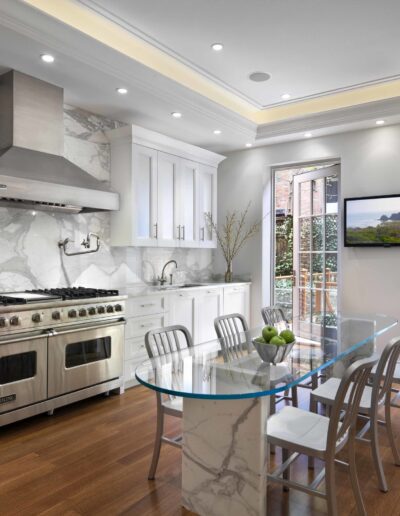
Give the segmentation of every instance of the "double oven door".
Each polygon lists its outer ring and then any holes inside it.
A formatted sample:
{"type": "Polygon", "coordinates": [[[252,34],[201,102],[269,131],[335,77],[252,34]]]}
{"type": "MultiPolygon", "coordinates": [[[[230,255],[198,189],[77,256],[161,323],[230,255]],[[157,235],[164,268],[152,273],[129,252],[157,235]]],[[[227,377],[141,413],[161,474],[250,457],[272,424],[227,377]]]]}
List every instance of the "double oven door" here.
{"type": "Polygon", "coordinates": [[[124,320],[61,328],[44,333],[39,331],[21,335],[0,337],[0,414],[111,380],[121,378],[123,374],[124,320]]]}

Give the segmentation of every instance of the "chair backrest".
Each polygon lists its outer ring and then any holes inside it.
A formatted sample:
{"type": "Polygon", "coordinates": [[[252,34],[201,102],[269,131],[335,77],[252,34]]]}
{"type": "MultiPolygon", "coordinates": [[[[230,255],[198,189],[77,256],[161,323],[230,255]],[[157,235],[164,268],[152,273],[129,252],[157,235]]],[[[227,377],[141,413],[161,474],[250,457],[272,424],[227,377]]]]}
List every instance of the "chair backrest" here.
{"type": "Polygon", "coordinates": [[[249,328],[246,320],[244,316],[238,313],[231,314],[220,316],[214,319],[214,325],[217,336],[221,341],[224,351],[228,351],[237,355],[238,351],[241,350],[241,345],[247,341],[247,338],[243,338],[243,333],[248,331],[249,328]]]}
{"type": "Polygon", "coordinates": [[[284,311],[282,307],[276,306],[272,306],[268,307],[263,307],[261,310],[261,314],[265,324],[269,326],[282,326],[282,329],[289,328],[289,322],[286,316],[284,311]]]}
{"type": "Polygon", "coordinates": [[[189,331],[186,327],[179,325],[175,325],[148,331],[145,336],[145,345],[149,358],[152,358],[188,348],[193,346],[192,338],[189,331]]]}
{"type": "Polygon", "coordinates": [[[363,391],[370,375],[373,367],[378,361],[377,357],[369,357],[355,362],[347,368],[339,386],[331,412],[328,433],[327,449],[334,453],[337,446],[344,442],[348,434],[355,426],[360,403],[363,391]]]}
{"type": "Polygon", "coordinates": [[[378,405],[383,402],[386,396],[391,396],[391,389],[396,367],[400,354],[400,337],[394,337],[385,347],[380,358],[374,375],[373,386],[373,391],[372,395],[371,406],[377,410],[378,405]]]}

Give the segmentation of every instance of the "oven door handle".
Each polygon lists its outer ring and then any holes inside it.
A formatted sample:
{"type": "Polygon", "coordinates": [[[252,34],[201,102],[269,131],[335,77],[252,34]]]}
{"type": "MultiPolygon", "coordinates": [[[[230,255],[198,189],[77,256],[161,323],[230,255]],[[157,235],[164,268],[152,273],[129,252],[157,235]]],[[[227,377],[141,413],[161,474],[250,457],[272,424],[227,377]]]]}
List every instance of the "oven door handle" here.
{"type": "Polygon", "coordinates": [[[41,339],[46,339],[50,336],[48,331],[45,331],[38,334],[37,332],[16,335],[15,336],[11,335],[10,336],[9,338],[4,339],[0,339],[0,347],[3,345],[14,344],[16,343],[29,341],[41,339]]]}
{"type": "Polygon", "coordinates": [[[52,328],[50,331],[50,337],[53,337],[62,335],[75,333],[85,331],[90,331],[109,327],[113,327],[117,326],[126,325],[126,319],[119,320],[109,321],[101,323],[90,325],[75,326],[74,328],[68,329],[64,329],[60,331],[56,328],[56,329],[52,328]]]}

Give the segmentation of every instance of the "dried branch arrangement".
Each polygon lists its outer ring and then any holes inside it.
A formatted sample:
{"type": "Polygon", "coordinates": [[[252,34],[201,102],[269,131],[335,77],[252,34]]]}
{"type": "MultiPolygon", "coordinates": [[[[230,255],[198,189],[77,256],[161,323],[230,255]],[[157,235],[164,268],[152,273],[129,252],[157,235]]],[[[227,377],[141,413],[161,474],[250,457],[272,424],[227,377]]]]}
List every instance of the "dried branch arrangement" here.
{"type": "Polygon", "coordinates": [[[232,262],[234,258],[247,241],[258,233],[261,227],[261,220],[249,226],[246,225],[246,220],[251,203],[250,201],[245,210],[241,212],[235,210],[226,214],[224,222],[219,228],[213,219],[212,213],[206,213],[205,218],[210,231],[214,232],[223,254],[226,261],[227,267],[225,275],[225,281],[229,283],[232,279],[232,262]]]}

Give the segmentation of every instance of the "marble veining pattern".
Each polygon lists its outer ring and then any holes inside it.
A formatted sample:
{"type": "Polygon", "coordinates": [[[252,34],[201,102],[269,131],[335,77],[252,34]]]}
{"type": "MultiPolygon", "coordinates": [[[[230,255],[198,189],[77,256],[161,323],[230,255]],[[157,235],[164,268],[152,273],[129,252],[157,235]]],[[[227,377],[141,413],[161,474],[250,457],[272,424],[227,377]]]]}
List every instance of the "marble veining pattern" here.
{"type": "Polygon", "coordinates": [[[215,516],[258,516],[266,514],[266,476],[265,425],[268,409],[268,398],[214,401],[184,398],[184,410],[183,433],[184,437],[182,467],[182,487],[183,505],[188,509],[200,515],[215,516]]]}
{"type": "MultiPolygon", "coordinates": [[[[0,291],[15,291],[33,288],[41,288],[61,286],[93,286],[107,288],[119,288],[127,285],[149,283],[153,282],[160,273],[163,265],[168,259],[175,259],[180,266],[174,277],[174,281],[197,281],[210,279],[213,255],[211,250],[205,250],[117,247],[110,247],[110,213],[97,213],[73,215],[7,208],[0,208],[0,291]],[[85,256],[65,257],[57,246],[58,241],[68,237],[74,240],[77,247],[89,231],[99,233],[101,240],[100,252],[85,256]]],[[[110,147],[105,134],[105,130],[112,129],[123,124],[70,106],[64,106],[64,123],[65,129],[64,156],[98,179],[105,182],[110,182],[110,147]]]]}

